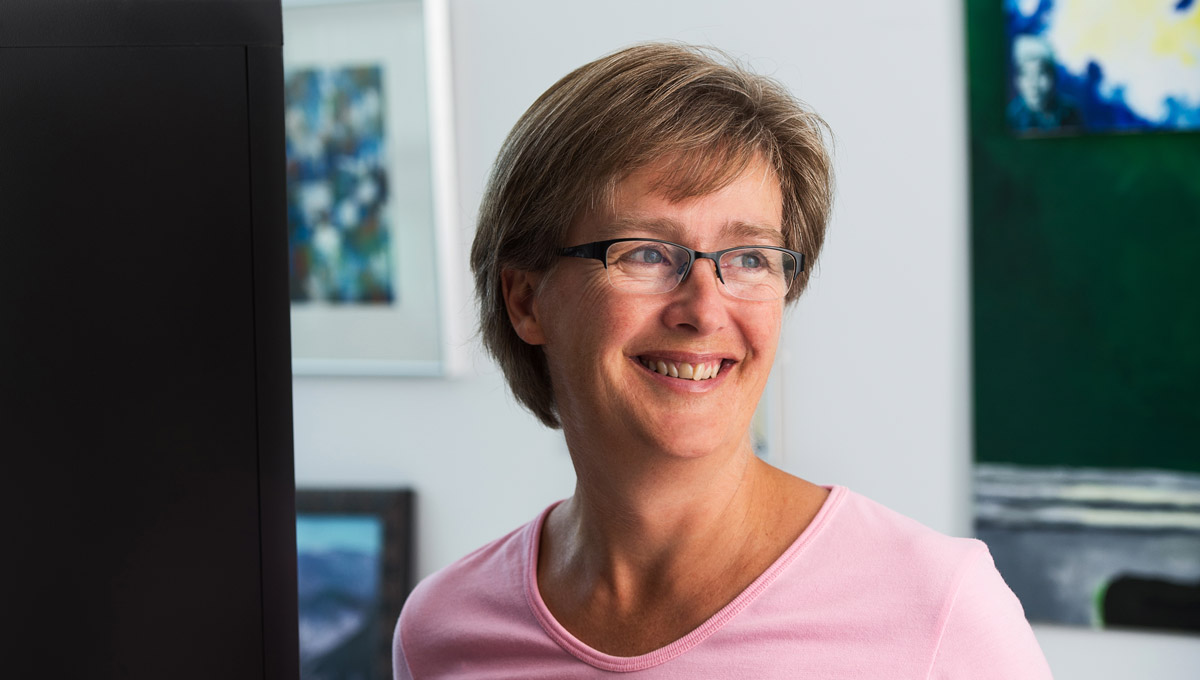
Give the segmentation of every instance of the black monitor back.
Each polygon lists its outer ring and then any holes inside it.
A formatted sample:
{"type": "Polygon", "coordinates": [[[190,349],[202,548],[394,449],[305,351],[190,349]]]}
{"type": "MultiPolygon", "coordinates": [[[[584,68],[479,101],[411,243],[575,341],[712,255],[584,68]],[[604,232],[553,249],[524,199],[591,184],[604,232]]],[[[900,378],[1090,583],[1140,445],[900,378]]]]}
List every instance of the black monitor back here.
{"type": "Polygon", "coordinates": [[[11,631],[4,635],[5,677],[293,679],[297,677],[295,551],[282,104],[280,0],[3,0],[0,4],[0,238],[5,256],[0,267],[0,411],[5,531],[3,599],[11,631]]]}

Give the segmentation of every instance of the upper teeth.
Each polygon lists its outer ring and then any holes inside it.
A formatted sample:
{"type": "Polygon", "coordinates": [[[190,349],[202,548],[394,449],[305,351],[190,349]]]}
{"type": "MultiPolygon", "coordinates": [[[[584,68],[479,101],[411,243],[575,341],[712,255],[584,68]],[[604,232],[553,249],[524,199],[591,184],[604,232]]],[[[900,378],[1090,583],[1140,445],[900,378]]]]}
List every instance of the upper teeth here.
{"type": "Polygon", "coordinates": [[[721,362],[703,363],[692,364],[684,362],[674,362],[662,359],[654,359],[640,358],[641,363],[648,368],[666,376],[695,380],[701,380],[710,379],[716,376],[720,370],[721,362]]]}

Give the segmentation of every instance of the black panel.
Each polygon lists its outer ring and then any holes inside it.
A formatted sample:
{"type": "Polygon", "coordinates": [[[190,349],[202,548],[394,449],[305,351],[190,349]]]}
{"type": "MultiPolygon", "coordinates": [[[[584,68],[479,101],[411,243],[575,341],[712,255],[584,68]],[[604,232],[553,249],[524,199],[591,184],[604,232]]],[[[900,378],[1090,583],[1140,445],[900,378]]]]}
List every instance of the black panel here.
{"type": "MultiPolygon", "coordinates": [[[[242,47],[107,48],[0,49],[0,234],[7,257],[0,271],[0,316],[3,320],[0,390],[6,486],[2,508],[12,532],[5,553],[16,556],[16,574],[3,580],[7,617],[19,627],[4,673],[13,677],[262,678],[263,643],[256,410],[255,311],[247,131],[246,50],[242,47]]],[[[276,446],[272,485],[279,486],[280,460],[291,440],[278,416],[267,424],[266,440],[276,446]]]]}
{"type": "Polygon", "coordinates": [[[299,678],[297,600],[296,528],[291,403],[292,374],[291,370],[287,243],[282,49],[277,47],[251,47],[247,49],[247,80],[248,84],[255,286],[254,291],[257,365],[258,435],[260,467],[263,584],[265,677],[272,679],[299,678]]]}
{"type": "Polygon", "coordinates": [[[200,45],[282,45],[282,26],[279,0],[2,0],[0,19],[0,46],[200,45]]]}

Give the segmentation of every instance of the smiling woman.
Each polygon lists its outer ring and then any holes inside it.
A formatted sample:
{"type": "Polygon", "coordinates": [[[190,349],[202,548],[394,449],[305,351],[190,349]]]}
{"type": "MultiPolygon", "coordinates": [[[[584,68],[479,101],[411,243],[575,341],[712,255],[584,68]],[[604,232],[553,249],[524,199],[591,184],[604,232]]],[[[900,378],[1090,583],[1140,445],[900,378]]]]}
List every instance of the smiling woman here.
{"type": "MultiPolygon", "coordinates": [[[[731,292],[746,291],[733,271],[720,283],[722,267],[705,258],[689,268],[686,256],[681,265],[663,267],[672,285],[666,290],[650,291],[629,287],[596,262],[573,259],[558,262],[549,274],[507,270],[503,274],[510,318],[523,341],[544,351],[558,414],[577,469],[588,464],[586,451],[602,440],[605,451],[595,452],[597,466],[610,465],[614,455],[629,456],[628,467],[654,462],[665,452],[730,452],[724,461],[738,467],[746,464],[735,451],[746,443],[749,422],[768,377],[779,335],[786,286],[781,281],[768,299],[740,300],[731,292]],[[670,367],[683,363],[698,366],[713,377],[700,381],[670,377],[670,367]],[[667,372],[646,371],[645,363],[662,364],[667,372]]],[[[619,181],[605,208],[588,212],[572,224],[564,238],[569,245],[590,242],[608,224],[638,222],[677,226],[666,234],[707,251],[742,246],[730,225],[755,224],[781,235],[783,199],[772,169],[757,160],[724,186],[706,194],[671,201],[657,189],[675,158],[669,159],[635,171],[619,181]]],[[[654,234],[635,227],[624,238],[654,234]]],[[[649,251],[661,257],[671,252],[663,248],[649,251]]],[[[623,252],[621,241],[606,250],[623,252]]],[[[677,256],[685,246],[674,246],[677,256]]]]}
{"type": "Polygon", "coordinates": [[[772,81],[747,72],[713,50],[647,43],[582,66],[549,89],[518,122],[500,153],[484,199],[472,255],[484,343],[500,364],[516,397],[548,427],[561,427],[578,477],[574,494],[531,522],[425,580],[408,599],[394,636],[396,678],[584,678],[615,670],[649,678],[751,677],[1046,678],[1049,672],[1016,599],[1000,579],[983,544],[938,534],[841,487],[821,487],[769,466],[752,453],[749,425],[775,357],[784,306],[802,293],[824,237],[833,189],[824,121],[772,81]]]}

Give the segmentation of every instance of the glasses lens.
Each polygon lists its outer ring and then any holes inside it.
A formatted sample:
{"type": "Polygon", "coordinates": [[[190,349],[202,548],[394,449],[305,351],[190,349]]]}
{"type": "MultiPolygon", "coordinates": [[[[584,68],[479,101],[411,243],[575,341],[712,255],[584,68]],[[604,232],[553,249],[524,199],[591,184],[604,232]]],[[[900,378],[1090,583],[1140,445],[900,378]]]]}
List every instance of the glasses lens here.
{"type": "Polygon", "coordinates": [[[606,257],[608,277],[614,288],[642,293],[663,293],[671,290],[678,284],[687,268],[689,261],[688,252],[672,244],[650,241],[622,241],[609,246],[606,257]]]}
{"type": "Polygon", "coordinates": [[[727,252],[721,258],[721,272],[725,285],[731,294],[741,299],[761,301],[785,298],[798,270],[796,259],[789,252],[765,247],[747,247],[727,252]]]}

